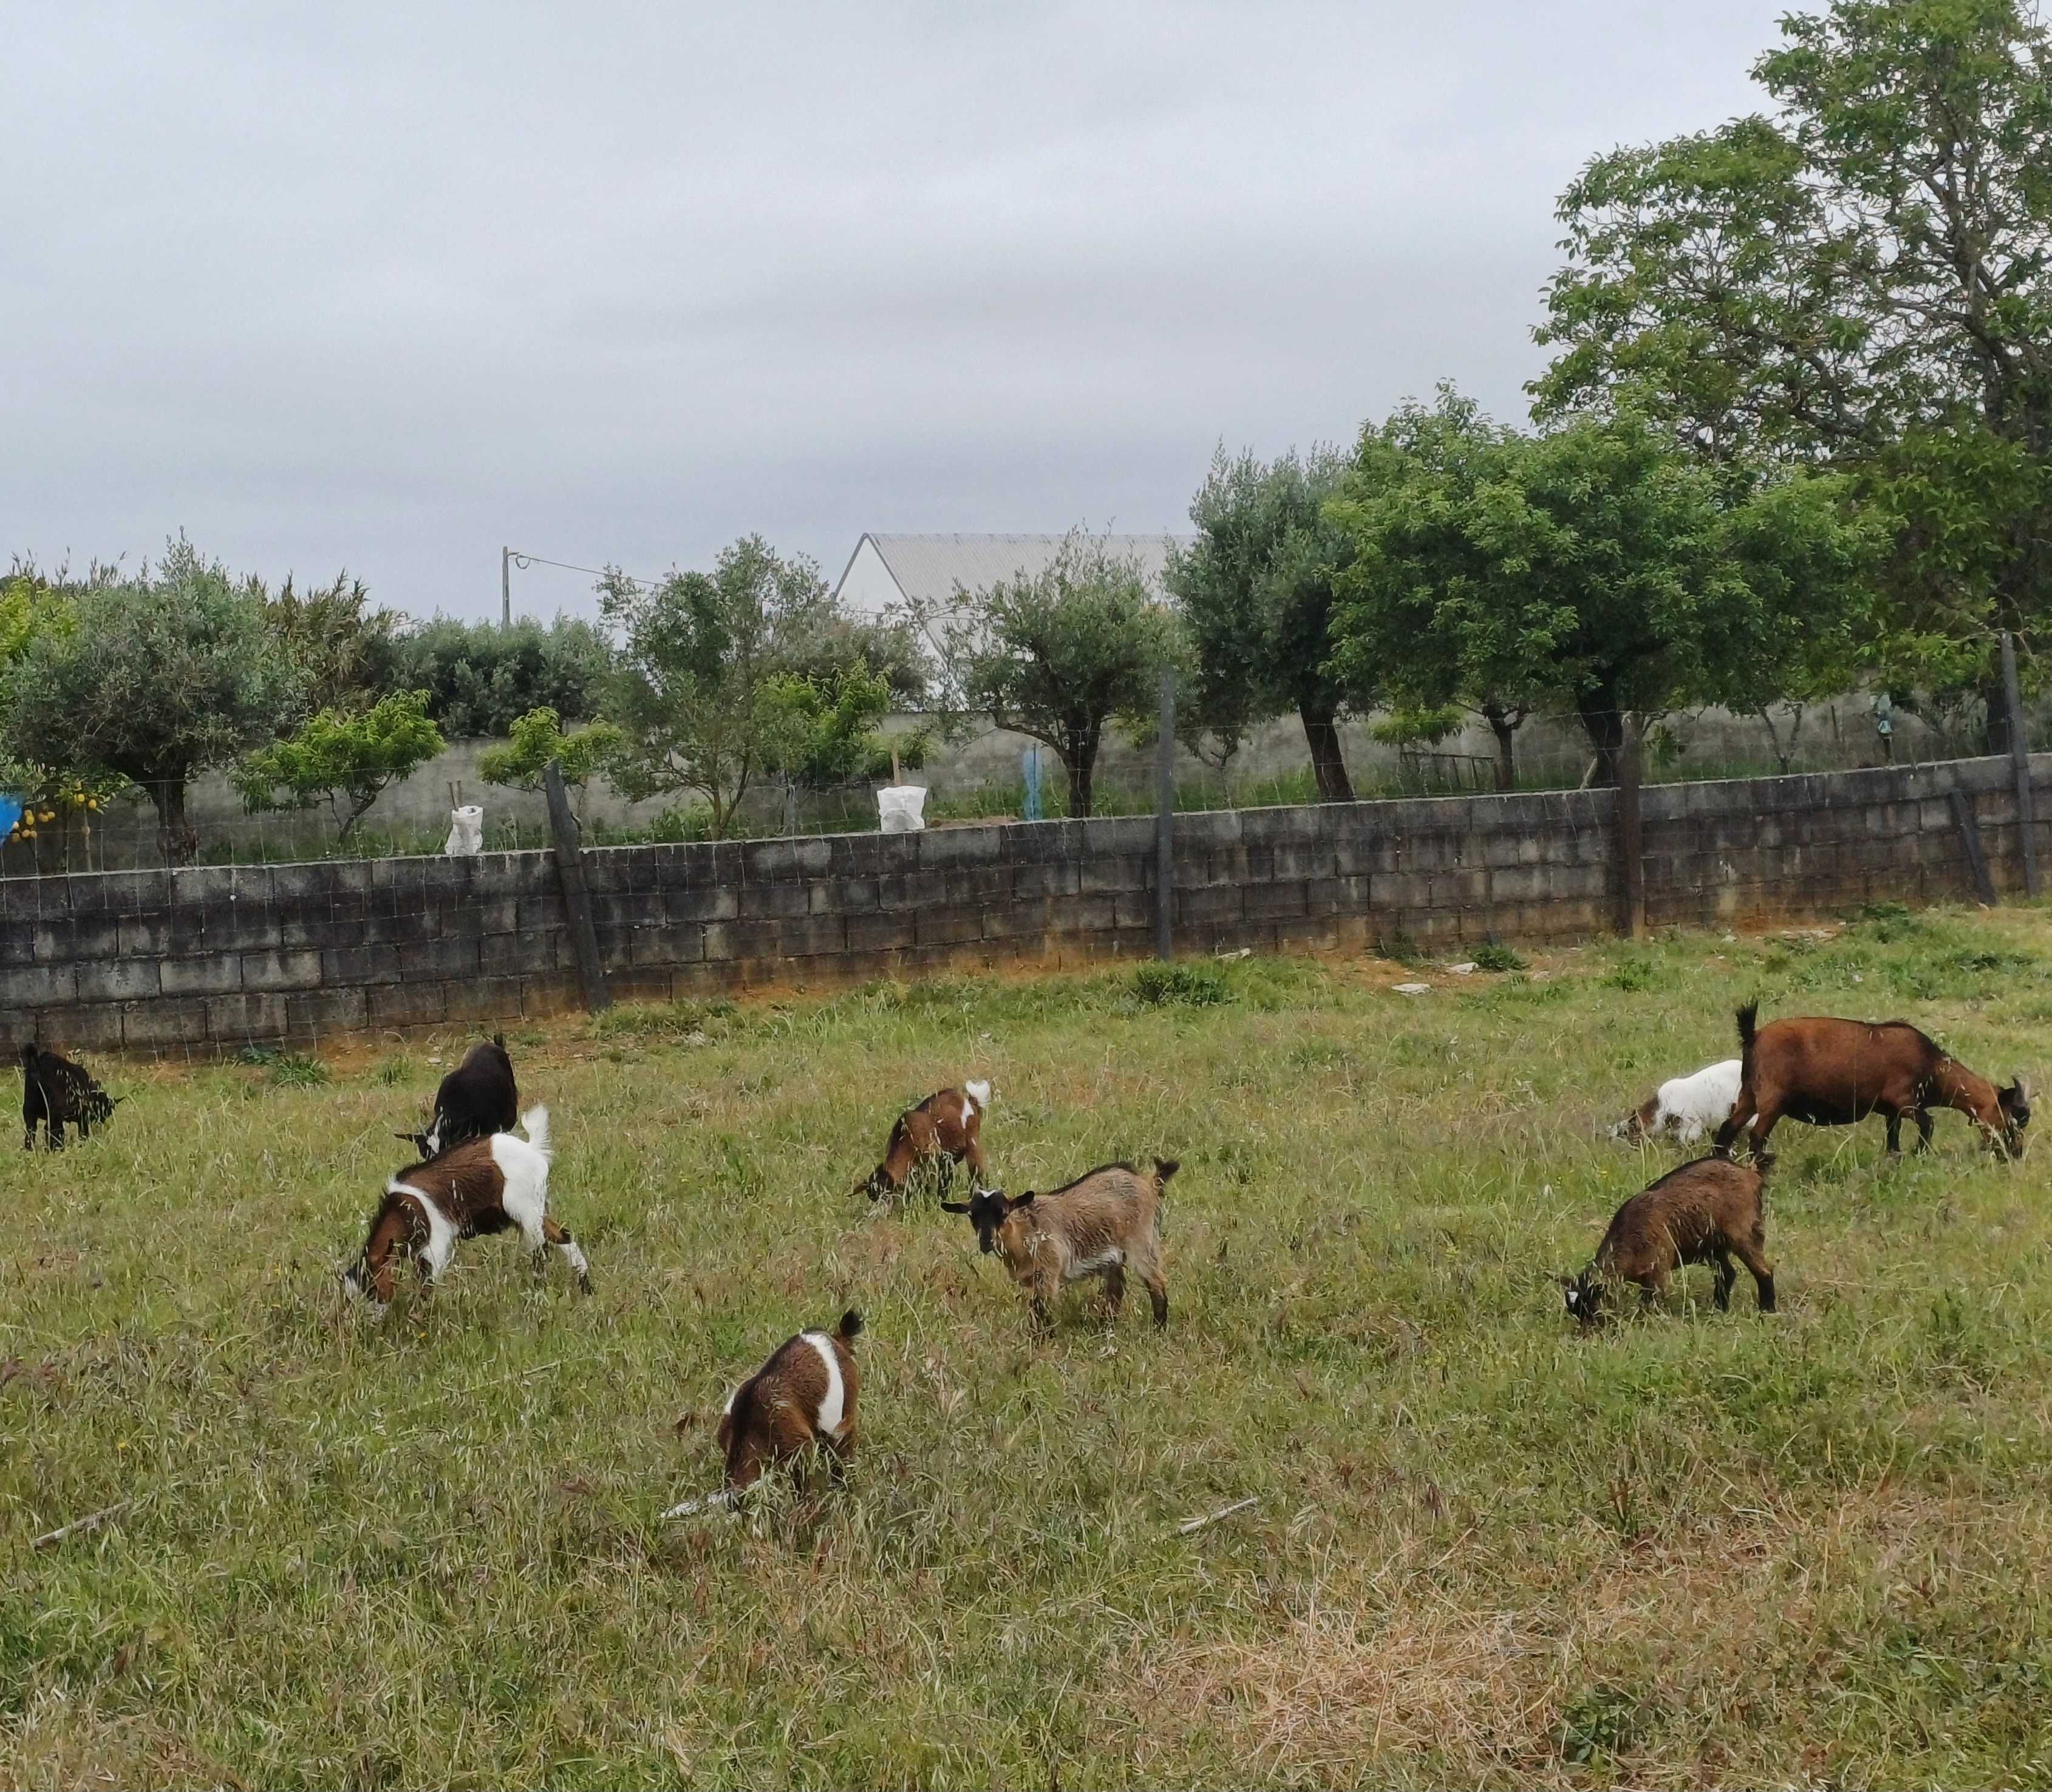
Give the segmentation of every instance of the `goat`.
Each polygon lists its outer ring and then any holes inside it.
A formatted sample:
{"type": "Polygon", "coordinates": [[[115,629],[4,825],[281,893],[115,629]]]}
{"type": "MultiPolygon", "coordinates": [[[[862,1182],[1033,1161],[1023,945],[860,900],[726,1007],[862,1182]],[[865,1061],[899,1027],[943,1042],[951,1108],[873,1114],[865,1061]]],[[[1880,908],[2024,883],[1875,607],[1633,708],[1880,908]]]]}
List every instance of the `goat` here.
{"type": "Polygon", "coordinates": [[[546,1246],[554,1246],[574,1270],[583,1293],[592,1292],[587,1260],[570,1233],[546,1211],[547,1183],[552,1157],[547,1109],[538,1105],[521,1117],[527,1140],[505,1131],[456,1145],[390,1178],[374,1215],[361,1258],[342,1277],[348,1293],[368,1298],[374,1313],[381,1317],[392,1298],[397,1257],[409,1252],[415,1259],[424,1288],[431,1291],[447,1267],[457,1240],[519,1227],[537,1258],[546,1246]]]}
{"type": "Polygon", "coordinates": [[[397,1133],[394,1136],[414,1145],[424,1160],[430,1160],[457,1144],[472,1139],[511,1133],[519,1113],[517,1086],[503,1034],[495,1034],[491,1041],[476,1043],[439,1085],[428,1130],[420,1133],[397,1133]]]}
{"type": "Polygon", "coordinates": [[[108,1124],[116,1107],[126,1097],[112,1098],[84,1067],[32,1042],[23,1043],[20,1053],[24,1082],[22,1109],[25,1150],[33,1149],[37,1123],[44,1126],[48,1148],[53,1152],[63,1148],[65,1125],[75,1125],[81,1137],[89,1137],[93,1126],[108,1124]]]}
{"type": "Polygon", "coordinates": [[[726,1485],[708,1499],[687,1501],[662,1516],[677,1518],[710,1507],[731,1506],[770,1469],[797,1457],[814,1443],[825,1450],[832,1477],[840,1482],[856,1450],[860,1370],[850,1346],[864,1325],[859,1311],[844,1311],[833,1332],[803,1331],[781,1344],[757,1372],[729,1395],[715,1438],[725,1460],[726,1485]]]}
{"type": "Polygon", "coordinates": [[[949,1088],[938,1091],[899,1117],[890,1133],[884,1156],[867,1179],[856,1186],[873,1201],[905,1188],[914,1171],[923,1164],[935,1164],[942,1191],[950,1185],[954,1164],[966,1160],[977,1187],[988,1172],[979,1137],[982,1113],[990,1104],[991,1087],[988,1081],[965,1081],[960,1089],[949,1088]]]}
{"type": "Polygon", "coordinates": [[[1157,1159],[1152,1176],[1142,1176],[1130,1162],[1102,1165],[1058,1190],[1008,1198],[1003,1191],[977,1188],[966,1204],[942,1201],[942,1210],[969,1215],[984,1253],[1003,1255],[1013,1280],[1029,1297],[1035,1328],[1044,1334],[1050,1328],[1051,1305],[1063,1284],[1096,1274],[1103,1277],[1108,1317],[1115,1321],[1122,1305],[1126,1273],[1129,1267],[1148,1289],[1156,1327],[1166,1326],[1169,1306],[1159,1231],[1163,1190],[1180,1166],[1176,1161],[1157,1159]]]}
{"type": "Polygon", "coordinates": [[[1735,1058],[1712,1064],[1690,1075],[1671,1078],[1661,1084],[1654,1095],[1608,1131],[1610,1138],[1635,1143],[1662,1134],[1683,1145],[1693,1145],[1713,1132],[1729,1115],[1741,1082],[1741,1060],[1735,1058]]]}
{"type": "Polygon", "coordinates": [[[1764,1254],[1763,1196],[1773,1158],[1762,1154],[1749,1168],[1716,1156],[1694,1160],[1667,1173],[1618,1208],[1591,1264],[1576,1279],[1561,1278],[1567,1310],[1587,1328],[1600,1320],[1617,1284],[1635,1281],[1649,1307],[1662,1297],[1667,1276],[1683,1264],[1713,1263],[1716,1268],[1715,1304],[1726,1311],[1737,1274],[1731,1260],[1735,1254],[1755,1278],[1760,1313],[1776,1311],[1773,1268],[1764,1254]]]}
{"type": "Polygon", "coordinates": [[[2012,1159],[2022,1158],[2030,1113],[2029,1084],[2021,1077],[2005,1089],[1964,1066],[1923,1032],[1905,1022],[1870,1023],[1823,1017],[1790,1017],[1756,1027],[1757,1003],[1749,1003],[1736,1011],[1743,1066],[1740,1087],[1728,1117],[1717,1133],[1713,1149],[1724,1156],[1750,1122],[1749,1141],[1755,1152],[1764,1149],[1774,1126],[1784,1115],[1814,1125],[1851,1125],[1878,1111],[1886,1117],[1887,1152],[1899,1155],[1901,1122],[1905,1113],[1916,1121],[1921,1150],[1930,1148],[1933,1131],[1931,1106],[1950,1107],[1967,1114],[1980,1129],[1990,1148],[2012,1159]]]}

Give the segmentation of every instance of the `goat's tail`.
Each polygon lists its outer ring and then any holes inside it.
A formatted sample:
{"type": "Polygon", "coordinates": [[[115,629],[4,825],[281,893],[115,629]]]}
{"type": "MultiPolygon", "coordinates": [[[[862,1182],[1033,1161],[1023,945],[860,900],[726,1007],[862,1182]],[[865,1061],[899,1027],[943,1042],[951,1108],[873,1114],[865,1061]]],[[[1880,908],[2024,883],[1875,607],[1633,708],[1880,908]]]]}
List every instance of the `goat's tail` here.
{"type": "Polygon", "coordinates": [[[531,1144],[545,1156],[552,1156],[548,1108],[545,1105],[538,1105],[527,1111],[521,1117],[521,1123],[531,1144]]]}
{"type": "Polygon", "coordinates": [[[20,1058],[25,1065],[33,1066],[41,1054],[41,1047],[34,1039],[23,1043],[20,1049],[20,1058]]]}
{"type": "Polygon", "coordinates": [[[505,1039],[503,1032],[495,1032],[492,1037],[492,1045],[503,1052],[505,1049],[505,1039]]]}
{"type": "Polygon", "coordinates": [[[1742,1059],[1750,1060],[1756,1035],[1756,1027],[1759,1004],[1756,998],[1738,1008],[1735,1015],[1742,1059]]]}
{"type": "Polygon", "coordinates": [[[991,1097],[991,1085],[988,1080],[965,1080],[962,1086],[965,1092],[979,1109],[988,1107],[991,1097]]]}
{"type": "Polygon", "coordinates": [[[857,1309],[849,1309],[841,1316],[834,1334],[843,1344],[849,1343],[863,1331],[864,1324],[862,1315],[857,1309]]]}

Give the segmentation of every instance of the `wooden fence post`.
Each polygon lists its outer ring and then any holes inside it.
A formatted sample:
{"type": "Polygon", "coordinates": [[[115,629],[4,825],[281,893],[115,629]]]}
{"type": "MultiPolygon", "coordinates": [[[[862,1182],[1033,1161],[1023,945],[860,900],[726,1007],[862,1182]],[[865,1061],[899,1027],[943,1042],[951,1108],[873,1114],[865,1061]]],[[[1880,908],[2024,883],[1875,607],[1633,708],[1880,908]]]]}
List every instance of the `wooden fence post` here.
{"type": "Polygon", "coordinates": [[[1618,759],[1617,838],[1622,870],[1623,932],[1634,940],[1643,937],[1646,930],[1643,818],[1641,741],[1628,717],[1625,718],[1623,746],[1618,759]]]}
{"type": "Polygon", "coordinates": [[[2017,804],[2021,854],[2027,895],[2034,898],[2040,891],[2035,846],[2034,804],[2029,745],[2025,724],[2015,644],[2011,632],[2004,630],[2000,634],[2000,654],[2010,751],[2017,804]]]}
{"type": "Polygon", "coordinates": [[[1163,668],[1160,681],[1157,780],[1155,954],[1158,960],[1167,961],[1173,957],[1173,816],[1175,796],[1175,717],[1176,680],[1173,668],[1163,668]]]}
{"type": "Polygon", "coordinates": [[[609,1007],[610,1000],[597,942],[591,905],[579,846],[578,823],[570,809],[559,765],[552,759],[544,769],[544,781],[554,851],[583,1000],[588,1011],[599,1012],[609,1007]]]}

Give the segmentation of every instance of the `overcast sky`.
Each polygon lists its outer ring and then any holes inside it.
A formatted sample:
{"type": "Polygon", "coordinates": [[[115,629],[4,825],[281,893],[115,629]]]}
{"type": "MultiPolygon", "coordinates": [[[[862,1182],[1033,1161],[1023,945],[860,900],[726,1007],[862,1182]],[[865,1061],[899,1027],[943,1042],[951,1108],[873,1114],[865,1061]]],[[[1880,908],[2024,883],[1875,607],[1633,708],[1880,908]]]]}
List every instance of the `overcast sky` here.
{"type": "MultiPolygon", "coordinates": [[[[1502,417],[1521,416],[1560,188],[1592,152],[1712,124],[1758,103],[1745,72],[1788,0],[1248,0],[1245,5],[523,5],[118,6],[30,0],[6,8],[7,99],[0,108],[0,559],[151,556],[178,528],[237,569],[325,578],[344,565],[398,608],[495,613],[501,543],[562,560],[657,573],[754,530],[838,573],[861,531],[1178,528],[1216,441],[1262,449],[1352,436],[1363,418],[1451,378],[1502,417]]],[[[516,608],[589,608],[589,580],[539,569],[515,574],[516,608]]]]}

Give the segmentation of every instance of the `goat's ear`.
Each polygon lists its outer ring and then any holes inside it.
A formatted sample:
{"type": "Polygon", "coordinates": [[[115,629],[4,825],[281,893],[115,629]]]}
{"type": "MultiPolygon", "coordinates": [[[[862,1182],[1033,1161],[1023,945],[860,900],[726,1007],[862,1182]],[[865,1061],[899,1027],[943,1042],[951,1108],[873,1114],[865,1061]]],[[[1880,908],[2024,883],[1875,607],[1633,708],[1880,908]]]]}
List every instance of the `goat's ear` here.
{"type": "Polygon", "coordinates": [[[2019,1074],[2015,1079],[2014,1086],[2018,1101],[2027,1107],[2030,1100],[2031,1092],[2027,1079],[2019,1074]]]}
{"type": "Polygon", "coordinates": [[[1012,1200],[1010,1204],[1014,1207],[1021,1207],[1032,1204],[1036,1198],[1036,1191],[1028,1190],[1012,1200]]]}
{"type": "Polygon", "coordinates": [[[942,1199],[939,1203],[942,1211],[955,1214],[966,1215],[971,1211],[969,1204],[942,1199]]]}

